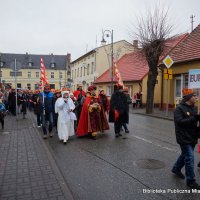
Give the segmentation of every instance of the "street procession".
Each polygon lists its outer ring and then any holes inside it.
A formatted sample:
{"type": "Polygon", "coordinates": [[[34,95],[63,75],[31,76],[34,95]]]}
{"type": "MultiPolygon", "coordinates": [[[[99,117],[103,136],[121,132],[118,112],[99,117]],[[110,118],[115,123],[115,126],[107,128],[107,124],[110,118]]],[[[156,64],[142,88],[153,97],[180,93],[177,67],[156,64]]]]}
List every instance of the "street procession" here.
{"type": "Polygon", "coordinates": [[[65,0],[55,1],[51,0],[43,1],[10,0],[1,2],[0,21],[1,26],[0,37],[0,200],[152,200],[199,200],[200,190],[200,14],[200,0],[179,0],[175,1],[155,0],[149,1],[145,0],[73,1],[65,0]]]}

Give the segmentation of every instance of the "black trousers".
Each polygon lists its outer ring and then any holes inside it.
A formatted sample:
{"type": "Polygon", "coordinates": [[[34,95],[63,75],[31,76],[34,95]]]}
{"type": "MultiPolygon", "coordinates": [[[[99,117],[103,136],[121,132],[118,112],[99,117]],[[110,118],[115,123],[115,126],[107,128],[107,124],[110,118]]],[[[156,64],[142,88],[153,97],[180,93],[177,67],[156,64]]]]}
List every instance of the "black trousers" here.
{"type": "Polygon", "coordinates": [[[115,134],[121,133],[120,132],[120,130],[122,126],[122,123],[120,121],[116,121],[115,123],[114,121],[114,126],[115,134]]]}

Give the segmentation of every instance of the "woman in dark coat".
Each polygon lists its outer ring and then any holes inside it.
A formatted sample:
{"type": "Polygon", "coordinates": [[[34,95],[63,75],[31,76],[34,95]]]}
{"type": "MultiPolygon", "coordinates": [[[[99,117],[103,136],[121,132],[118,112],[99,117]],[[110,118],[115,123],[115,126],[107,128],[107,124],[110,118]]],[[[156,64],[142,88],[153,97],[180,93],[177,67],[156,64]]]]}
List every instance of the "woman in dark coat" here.
{"type": "Polygon", "coordinates": [[[114,122],[115,135],[116,139],[117,137],[121,136],[120,131],[121,127],[123,123],[128,123],[129,121],[129,109],[126,95],[123,92],[123,88],[124,87],[115,85],[114,90],[114,92],[111,98],[110,103],[109,120],[109,122],[114,122]]]}

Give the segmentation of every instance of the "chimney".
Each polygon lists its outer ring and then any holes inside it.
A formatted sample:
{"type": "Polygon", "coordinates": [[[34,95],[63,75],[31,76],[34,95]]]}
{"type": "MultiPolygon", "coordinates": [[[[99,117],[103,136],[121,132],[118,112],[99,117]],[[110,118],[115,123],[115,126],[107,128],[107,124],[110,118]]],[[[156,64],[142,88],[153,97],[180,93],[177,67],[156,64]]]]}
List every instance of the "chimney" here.
{"type": "Polygon", "coordinates": [[[138,40],[133,40],[133,45],[134,49],[138,49],[138,40]]]}

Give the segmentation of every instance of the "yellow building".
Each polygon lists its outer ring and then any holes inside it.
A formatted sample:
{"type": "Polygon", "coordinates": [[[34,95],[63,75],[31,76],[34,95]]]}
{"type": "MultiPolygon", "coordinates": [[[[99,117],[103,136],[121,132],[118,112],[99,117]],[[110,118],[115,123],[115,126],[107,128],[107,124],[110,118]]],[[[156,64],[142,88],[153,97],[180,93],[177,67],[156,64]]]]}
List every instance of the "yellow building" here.
{"type": "MultiPolygon", "coordinates": [[[[101,46],[92,50],[78,58],[71,63],[71,78],[73,81],[72,85],[72,89],[75,90],[79,84],[83,85],[83,89],[85,90],[87,89],[89,85],[93,84],[96,78],[100,76],[108,69],[111,64],[111,44],[107,45],[101,46]]],[[[124,40],[113,43],[113,47],[114,59],[117,60],[121,58],[124,54],[130,52],[134,50],[134,46],[124,40]]]]}
{"type": "MultiPolygon", "coordinates": [[[[128,87],[129,93],[132,97],[133,97],[135,93],[140,92],[138,91],[142,92],[142,102],[144,106],[146,104],[147,94],[147,86],[148,74],[149,68],[145,58],[140,49],[138,49],[138,50],[131,53],[125,55],[121,57],[117,63],[117,67],[121,75],[124,85],[124,86],[128,87]]],[[[161,107],[164,96],[164,90],[163,92],[164,84],[162,71],[163,70],[158,68],[158,74],[155,87],[154,94],[154,106],[159,107],[161,107]]],[[[98,89],[104,89],[104,92],[105,90],[107,96],[110,96],[110,87],[116,83],[116,78],[112,84],[111,79],[110,71],[108,70],[100,76],[94,83],[97,85],[98,89]]],[[[164,52],[162,56],[164,57],[168,53],[186,37],[186,33],[177,37],[167,40],[165,46],[164,52]]]]}
{"type": "MultiPolygon", "coordinates": [[[[180,101],[183,95],[182,94],[182,90],[186,88],[188,88],[188,83],[189,79],[188,74],[189,70],[194,69],[200,69],[200,25],[198,25],[192,32],[185,37],[183,41],[176,46],[169,54],[169,55],[172,59],[174,63],[173,64],[170,68],[172,71],[172,79],[168,80],[168,92],[166,91],[166,87],[167,81],[163,80],[163,92],[162,99],[163,109],[166,105],[167,99],[168,98],[169,107],[174,108],[175,104],[175,103],[180,101]]],[[[164,79],[164,73],[163,75],[163,79],[164,79]]]]}
{"type": "Polygon", "coordinates": [[[16,84],[18,88],[35,90],[38,89],[40,81],[40,59],[43,58],[46,69],[46,73],[49,81],[49,83],[52,89],[65,87],[70,85],[70,62],[71,56],[70,54],[64,55],[52,55],[54,54],[47,55],[43,55],[27,54],[29,53],[23,54],[19,54],[1,53],[0,57],[1,75],[1,82],[6,86],[10,86],[14,89],[16,84]],[[17,69],[15,72],[15,68],[17,69]]]}

